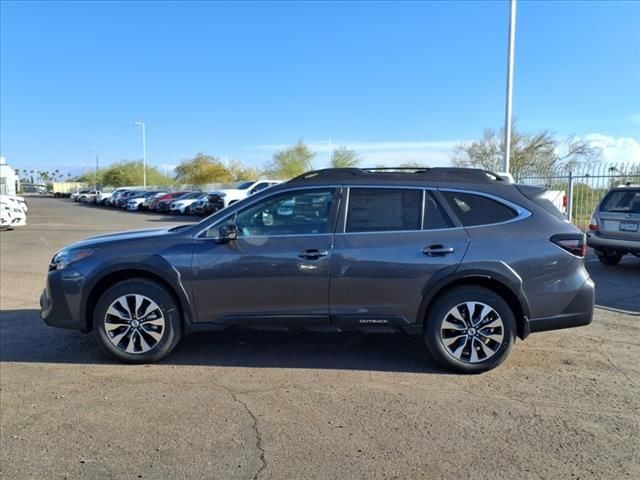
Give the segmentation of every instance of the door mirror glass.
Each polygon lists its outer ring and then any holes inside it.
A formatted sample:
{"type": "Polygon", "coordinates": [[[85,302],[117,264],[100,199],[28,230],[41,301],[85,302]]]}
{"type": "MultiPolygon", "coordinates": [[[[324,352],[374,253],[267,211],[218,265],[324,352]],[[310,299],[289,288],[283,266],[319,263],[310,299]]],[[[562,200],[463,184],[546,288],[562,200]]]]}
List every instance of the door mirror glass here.
{"type": "Polygon", "coordinates": [[[218,239],[222,242],[228,242],[237,239],[238,234],[237,233],[237,228],[235,224],[231,223],[226,223],[219,228],[219,234],[218,239]]]}

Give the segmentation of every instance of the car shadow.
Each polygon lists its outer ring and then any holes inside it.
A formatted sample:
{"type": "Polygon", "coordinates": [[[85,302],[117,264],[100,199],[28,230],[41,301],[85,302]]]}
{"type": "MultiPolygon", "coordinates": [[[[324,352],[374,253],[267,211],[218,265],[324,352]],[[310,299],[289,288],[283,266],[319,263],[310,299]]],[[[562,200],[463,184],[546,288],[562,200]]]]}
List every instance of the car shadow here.
{"type": "MultiPolygon", "coordinates": [[[[175,350],[159,364],[230,367],[326,369],[451,374],[439,367],[429,354],[420,336],[411,336],[400,334],[326,334],[258,332],[242,330],[231,330],[217,333],[197,333],[184,338],[175,350]]],[[[47,327],[40,318],[38,309],[2,311],[0,317],[0,362],[52,363],[71,364],[119,364],[100,350],[93,336],[74,331],[47,327]]]]}

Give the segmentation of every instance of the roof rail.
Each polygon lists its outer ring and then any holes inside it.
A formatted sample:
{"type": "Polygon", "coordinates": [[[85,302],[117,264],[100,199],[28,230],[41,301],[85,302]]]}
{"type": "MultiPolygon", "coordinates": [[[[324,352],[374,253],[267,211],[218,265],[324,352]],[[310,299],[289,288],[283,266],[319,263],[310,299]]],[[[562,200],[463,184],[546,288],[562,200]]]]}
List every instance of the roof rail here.
{"type": "Polygon", "coordinates": [[[487,170],[472,168],[442,167],[376,167],[374,168],[329,168],[311,171],[307,172],[292,179],[288,182],[307,182],[323,180],[328,181],[346,181],[358,179],[380,180],[413,181],[429,180],[434,181],[462,181],[478,183],[507,182],[506,178],[487,170]]]}

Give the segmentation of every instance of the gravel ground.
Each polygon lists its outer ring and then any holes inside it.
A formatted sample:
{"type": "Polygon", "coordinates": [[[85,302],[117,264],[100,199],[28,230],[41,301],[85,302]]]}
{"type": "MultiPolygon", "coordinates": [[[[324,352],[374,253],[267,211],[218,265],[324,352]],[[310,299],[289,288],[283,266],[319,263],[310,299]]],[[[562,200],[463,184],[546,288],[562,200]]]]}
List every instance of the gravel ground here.
{"type": "MultiPolygon", "coordinates": [[[[577,329],[537,334],[517,344],[508,360],[496,370],[479,376],[460,376],[439,370],[417,337],[392,336],[231,333],[193,335],[184,340],[169,358],[159,364],[139,366],[117,365],[103,355],[90,335],[46,327],[38,317],[38,300],[51,256],[63,245],[100,232],[169,225],[186,219],[100,209],[56,199],[29,198],[29,227],[0,234],[0,477],[5,478],[241,479],[412,478],[443,479],[597,479],[640,478],[640,316],[598,308],[593,325],[577,329]]],[[[615,309],[640,311],[640,260],[624,259],[618,270],[604,269],[590,256],[589,265],[598,286],[598,304],[615,309]]]]}

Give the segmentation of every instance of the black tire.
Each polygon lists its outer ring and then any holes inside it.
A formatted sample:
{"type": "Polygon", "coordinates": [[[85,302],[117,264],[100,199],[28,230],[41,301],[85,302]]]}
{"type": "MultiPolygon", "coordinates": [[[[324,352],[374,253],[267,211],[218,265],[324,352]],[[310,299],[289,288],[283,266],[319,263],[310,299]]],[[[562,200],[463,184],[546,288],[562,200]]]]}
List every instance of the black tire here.
{"type": "Polygon", "coordinates": [[[425,325],[425,340],[429,350],[437,362],[445,368],[462,373],[472,374],[485,372],[498,366],[504,361],[510,352],[516,337],[516,324],[514,314],[505,300],[490,289],[477,286],[462,286],[452,288],[436,299],[429,309],[425,325]],[[476,313],[471,315],[472,321],[474,317],[478,320],[471,328],[467,328],[466,318],[470,309],[461,305],[468,302],[483,304],[493,310],[483,318],[478,318],[485,308],[476,306],[471,308],[476,313]],[[448,325],[454,323],[457,328],[451,329],[442,328],[446,319],[448,325]],[[454,310],[463,318],[459,321],[449,313],[454,310]],[[499,327],[489,328],[495,321],[502,322],[499,327]],[[460,352],[460,358],[454,357],[454,352],[460,352]],[[445,339],[453,342],[456,337],[455,343],[445,344],[445,339]],[[492,338],[502,338],[499,343],[492,338]],[[485,355],[488,350],[492,355],[485,355]],[[450,353],[449,348],[456,351],[450,353]],[[481,339],[484,345],[480,345],[481,339]]]}
{"type": "Polygon", "coordinates": [[[184,211],[184,215],[190,215],[192,214],[192,210],[191,206],[186,206],[188,207],[185,207],[184,211]]]}
{"type": "MultiPolygon", "coordinates": [[[[115,359],[128,363],[148,363],[157,361],[163,358],[173,350],[180,340],[182,335],[182,318],[175,299],[165,288],[153,281],[142,278],[135,278],[117,283],[108,289],[100,298],[96,305],[93,317],[93,333],[103,350],[115,359]],[[117,346],[112,339],[119,336],[125,328],[131,329],[132,321],[128,322],[117,317],[107,316],[107,312],[111,305],[119,299],[125,296],[128,300],[135,295],[140,295],[155,303],[159,309],[164,322],[161,332],[157,331],[155,326],[144,327],[145,322],[143,318],[139,319],[140,325],[135,328],[136,332],[131,334],[128,341],[126,334],[117,346]],[[119,330],[110,329],[111,333],[107,333],[107,323],[113,327],[114,323],[122,323],[123,327],[119,330]],[[128,347],[129,342],[133,342],[133,348],[139,347],[139,352],[128,353],[124,350],[128,347]],[[143,340],[147,347],[153,341],[157,342],[147,351],[143,351],[142,344],[143,340]],[[159,339],[152,338],[150,334],[161,335],[159,339]]],[[[159,318],[151,318],[150,310],[147,314],[148,321],[158,322],[159,318]]],[[[139,312],[141,307],[137,307],[139,312]]]]}
{"type": "Polygon", "coordinates": [[[597,255],[599,260],[602,264],[611,266],[616,265],[621,261],[622,255],[623,254],[610,254],[606,252],[601,252],[603,253],[598,252],[597,255]]]}

